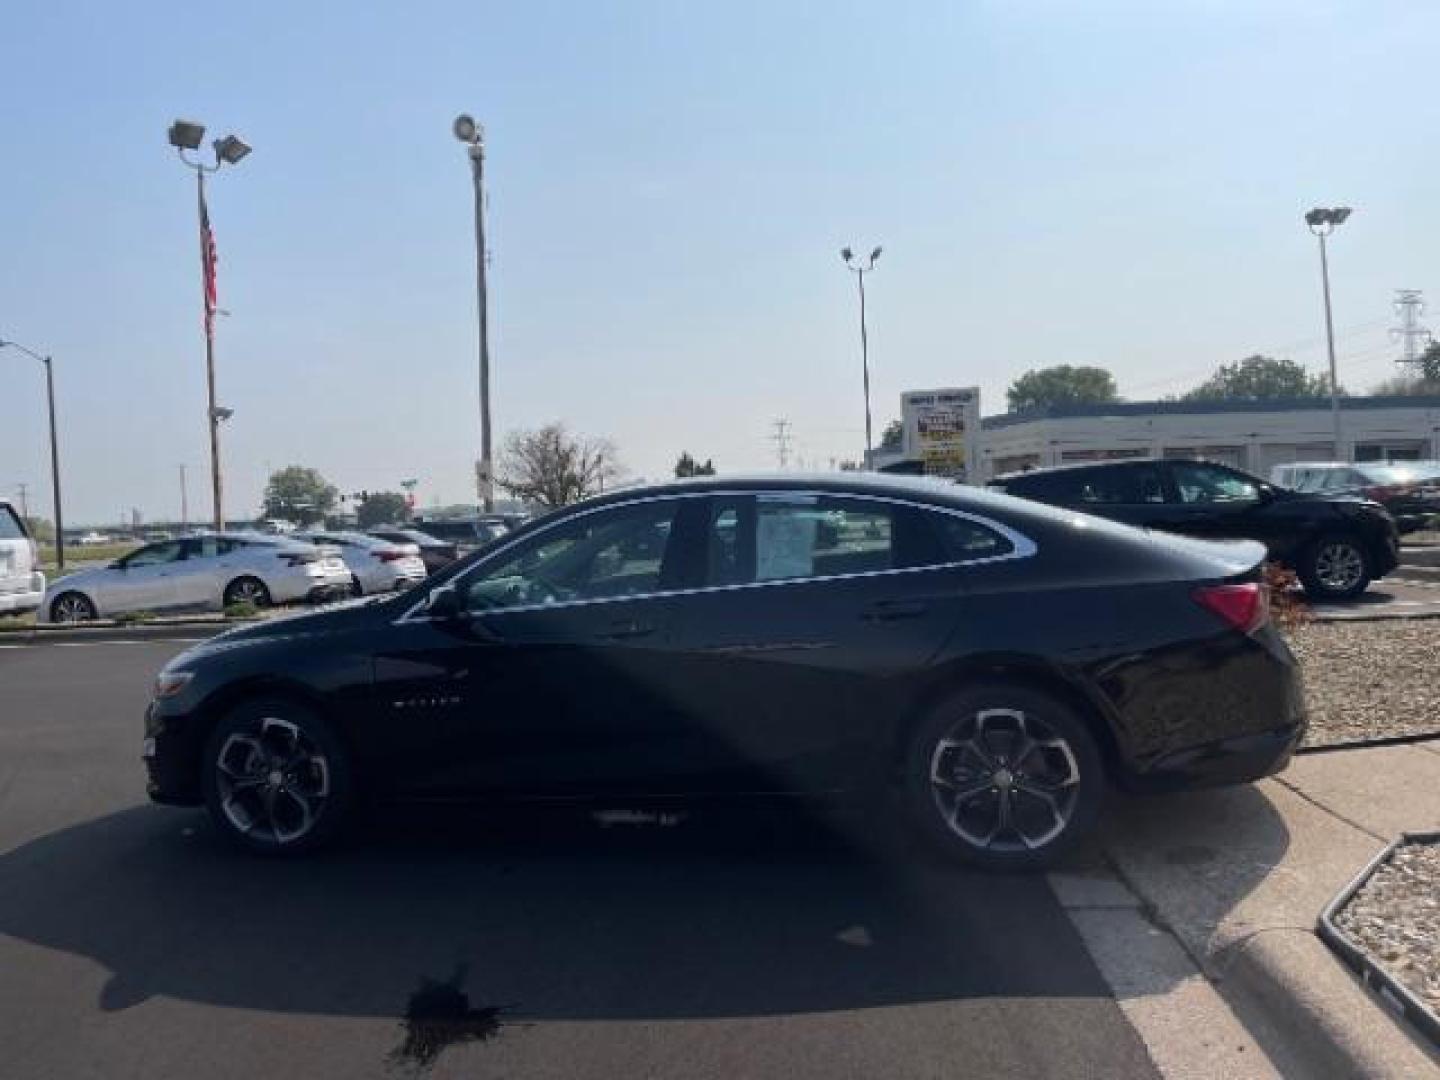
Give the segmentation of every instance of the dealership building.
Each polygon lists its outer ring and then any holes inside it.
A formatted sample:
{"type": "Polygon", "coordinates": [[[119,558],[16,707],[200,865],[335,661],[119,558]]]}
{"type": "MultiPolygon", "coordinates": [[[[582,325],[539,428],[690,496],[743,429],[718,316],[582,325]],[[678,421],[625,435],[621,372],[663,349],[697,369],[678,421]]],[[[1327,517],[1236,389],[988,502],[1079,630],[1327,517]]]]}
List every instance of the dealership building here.
{"type": "MultiPolygon", "coordinates": [[[[1302,399],[1214,402],[1128,402],[1099,405],[1062,406],[983,418],[979,441],[979,473],[986,478],[1028,467],[1045,467],[1067,463],[1143,457],[1203,458],[1226,463],[1265,477],[1275,465],[1298,461],[1440,459],[1440,396],[1356,397],[1341,399],[1341,444],[1336,454],[1329,400],[1302,399]]],[[[905,447],[900,453],[874,455],[877,467],[904,468],[901,462],[918,460],[907,424],[905,447]]]]}

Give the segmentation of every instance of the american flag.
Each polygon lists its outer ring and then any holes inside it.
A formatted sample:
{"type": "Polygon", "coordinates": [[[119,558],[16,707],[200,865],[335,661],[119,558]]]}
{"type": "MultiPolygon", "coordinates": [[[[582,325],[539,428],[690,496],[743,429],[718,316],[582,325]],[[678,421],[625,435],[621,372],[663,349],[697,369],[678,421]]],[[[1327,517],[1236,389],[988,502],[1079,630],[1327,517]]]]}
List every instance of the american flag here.
{"type": "Polygon", "coordinates": [[[207,337],[213,339],[215,313],[217,305],[217,283],[216,274],[217,254],[216,247],[208,213],[208,207],[202,192],[200,203],[200,233],[205,304],[205,330],[207,337]]]}

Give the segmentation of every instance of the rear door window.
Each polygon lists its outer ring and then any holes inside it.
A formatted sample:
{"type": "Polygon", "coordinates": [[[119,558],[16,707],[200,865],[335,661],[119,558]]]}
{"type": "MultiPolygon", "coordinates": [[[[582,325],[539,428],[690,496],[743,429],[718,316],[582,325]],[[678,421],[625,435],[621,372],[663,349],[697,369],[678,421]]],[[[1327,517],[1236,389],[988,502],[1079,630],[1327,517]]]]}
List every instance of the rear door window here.
{"type": "Polygon", "coordinates": [[[1160,465],[1151,463],[1089,470],[1079,473],[1074,497],[1070,500],[1080,505],[1116,505],[1156,504],[1165,502],[1163,475],[1160,465]]]}
{"type": "Polygon", "coordinates": [[[1240,475],[1218,466],[1203,462],[1173,461],[1171,467],[1179,501],[1186,504],[1240,504],[1258,500],[1258,491],[1254,484],[1240,475]]]}

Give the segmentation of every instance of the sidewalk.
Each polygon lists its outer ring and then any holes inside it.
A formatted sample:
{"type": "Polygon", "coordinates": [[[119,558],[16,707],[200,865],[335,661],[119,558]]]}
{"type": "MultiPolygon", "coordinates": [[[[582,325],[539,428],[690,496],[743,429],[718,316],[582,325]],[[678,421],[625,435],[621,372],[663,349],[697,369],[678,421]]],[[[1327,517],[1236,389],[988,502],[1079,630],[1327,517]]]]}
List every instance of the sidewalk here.
{"type": "Polygon", "coordinates": [[[1101,842],[1109,858],[1159,924],[1171,930],[1210,978],[1284,1075],[1440,1077],[1440,1058],[1424,1048],[1365,991],[1313,931],[1321,910],[1380,849],[1403,832],[1440,829],[1440,739],[1416,744],[1303,755],[1277,778],[1252,785],[1157,798],[1118,798],[1104,824],[1101,842]]]}

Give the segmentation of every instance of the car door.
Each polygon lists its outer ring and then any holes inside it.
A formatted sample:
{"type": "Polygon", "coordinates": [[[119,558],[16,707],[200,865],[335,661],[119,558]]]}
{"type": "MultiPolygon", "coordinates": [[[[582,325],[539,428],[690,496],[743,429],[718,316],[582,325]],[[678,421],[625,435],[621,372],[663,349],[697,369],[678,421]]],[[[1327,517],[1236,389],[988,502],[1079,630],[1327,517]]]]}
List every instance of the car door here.
{"type": "Polygon", "coordinates": [[[1272,554],[1289,548],[1293,543],[1294,525],[1289,518],[1266,512],[1270,502],[1259,482],[1243,473],[1211,462],[1175,460],[1168,463],[1171,481],[1171,505],[1174,509],[1174,530],[1185,534],[1210,539],[1252,539],[1264,542],[1272,554]]]}
{"type": "Polygon", "coordinates": [[[183,547],[181,541],[166,541],[145,546],[117,561],[97,597],[103,612],[109,614],[138,611],[158,611],[176,606],[178,593],[176,575],[183,564],[183,547]]]}
{"type": "Polygon", "coordinates": [[[650,499],[575,514],[481,561],[448,586],[458,592],[461,616],[440,621],[417,611],[401,620],[375,660],[377,702],[374,718],[391,777],[401,787],[430,794],[579,795],[642,791],[669,792],[682,748],[677,745],[680,688],[669,665],[671,635],[690,565],[683,548],[682,499],[650,499]]]}
{"type": "Polygon", "coordinates": [[[184,559],[172,577],[175,589],[176,606],[189,607],[218,607],[224,585],[221,579],[227,558],[234,549],[236,541],[212,535],[187,538],[183,541],[184,559]]]}
{"type": "Polygon", "coordinates": [[[775,491],[711,496],[706,519],[706,587],[690,598],[675,625],[671,673],[683,687],[687,786],[693,790],[775,792],[832,790],[859,784],[877,763],[877,746],[925,666],[952,630],[961,598],[954,572],[924,511],[896,501],[815,493],[775,491]]]}

